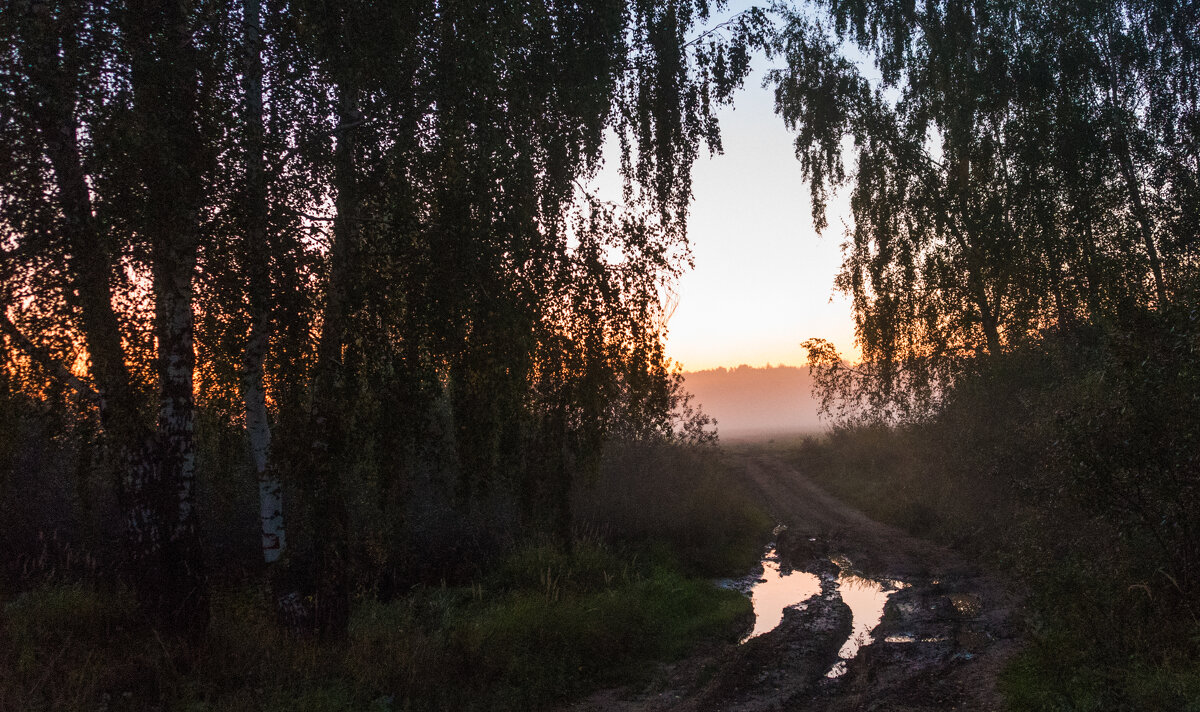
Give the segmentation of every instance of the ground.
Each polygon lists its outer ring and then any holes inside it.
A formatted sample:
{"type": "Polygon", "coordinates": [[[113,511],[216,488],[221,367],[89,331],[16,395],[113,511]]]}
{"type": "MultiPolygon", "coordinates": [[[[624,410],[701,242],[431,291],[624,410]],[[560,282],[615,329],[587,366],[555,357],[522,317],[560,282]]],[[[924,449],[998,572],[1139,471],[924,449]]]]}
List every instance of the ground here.
{"type": "Polygon", "coordinates": [[[768,512],[782,524],[775,544],[782,563],[822,577],[822,594],[800,608],[788,609],[778,629],[737,646],[711,646],[655,672],[649,686],[603,690],[570,707],[575,712],[608,710],[641,711],[723,711],[960,710],[987,711],[1005,709],[995,684],[1001,668],[1017,647],[1015,616],[1017,596],[1002,579],[983,572],[954,551],[876,521],[824,492],[795,468],[768,454],[735,455],[736,465],[768,512]],[[850,610],[839,596],[834,561],[864,577],[908,584],[888,599],[880,626],[839,678],[826,677],[850,631],[850,610]]]}

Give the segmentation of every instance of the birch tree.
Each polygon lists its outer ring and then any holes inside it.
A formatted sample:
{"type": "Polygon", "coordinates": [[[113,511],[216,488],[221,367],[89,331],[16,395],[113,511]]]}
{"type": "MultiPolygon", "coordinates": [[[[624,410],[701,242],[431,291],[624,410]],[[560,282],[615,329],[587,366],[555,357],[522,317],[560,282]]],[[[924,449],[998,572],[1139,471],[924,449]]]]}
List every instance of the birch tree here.
{"type": "Polygon", "coordinates": [[[1169,217],[1191,211],[1190,192],[1196,181],[1194,109],[1191,79],[1166,79],[1196,62],[1195,10],[1174,5],[1000,2],[911,4],[873,1],[823,3],[817,16],[793,11],[776,41],[787,66],[774,74],[778,113],[797,131],[796,152],[815,187],[813,208],[820,225],[828,190],[848,185],[853,216],[837,288],[852,296],[864,379],[834,378],[841,359],[823,343],[813,342],[813,366],[830,376],[826,383],[858,384],[873,410],[887,418],[920,414],[983,354],[993,357],[1035,342],[1050,331],[1067,332],[1086,324],[1133,318],[1141,310],[1169,311],[1172,291],[1196,283],[1191,229],[1169,217]],[[849,42],[874,62],[879,78],[870,82],[838,46],[849,42]],[[843,138],[853,142],[853,151],[843,152],[843,138]]]}
{"type": "Polygon", "coordinates": [[[89,366],[65,381],[98,401],[105,434],[123,462],[115,479],[127,514],[132,574],[149,607],[202,629],[205,593],[195,502],[196,477],[228,477],[196,453],[196,413],[246,435],[249,472],[258,487],[256,541],[271,578],[282,563],[298,581],[295,614],[329,637],[345,634],[353,575],[412,564],[395,551],[408,523],[399,518],[418,466],[401,454],[431,448],[453,482],[449,516],[469,521],[485,499],[510,495],[526,504],[517,527],[553,530],[570,545],[572,483],[592,470],[609,436],[650,437],[667,432],[674,387],[661,343],[666,324],[660,297],[686,260],[690,167],[702,149],[720,150],[716,112],[746,77],[750,47],[764,38],[764,15],[750,10],[710,28],[723,4],[694,2],[326,3],[319,1],[157,4],[133,0],[66,4],[14,1],[0,23],[13,48],[4,58],[4,136],[12,137],[0,194],[16,268],[6,274],[6,333],[51,375],[64,377],[74,334],[85,341],[89,366]],[[625,206],[606,206],[583,196],[582,185],[597,172],[608,132],[618,137],[625,206]],[[368,525],[392,532],[390,543],[366,565],[360,536],[368,525]],[[298,493],[289,507],[299,525],[283,526],[282,487],[298,493]]]}
{"type": "Polygon", "coordinates": [[[243,102],[244,181],[241,212],[249,328],[242,353],[240,381],[251,466],[257,478],[262,558],[267,567],[277,614],[291,627],[297,627],[308,616],[298,594],[283,577],[287,544],[282,480],[271,457],[272,433],[265,380],[265,364],[273,331],[273,286],[271,280],[271,254],[280,241],[272,239],[265,154],[263,31],[261,0],[245,0],[242,10],[242,33],[244,49],[242,90],[243,102]]]}
{"type": "MultiPolygon", "coordinates": [[[[207,625],[207,595],[194,507],[193,276],[199,242],[205,154],[198,126],[203,110],[197,49],[192,38],[198,19],[186,7],[128,7],[121,13],[103,3],[89,4],[17,3],[5,15],[4,30],[12,49],[6,54],[7,122],[28,127],[17,149],[22,169],[46,176],[50,191],[35,193],[9,179],[5,183],[6,219],[17,241],[30,238],[21,226],[34,212],[50,211],[59,247],[48,252],[25,252],[25,259],[62,260],[53,268],[63,284],[88,354],[91,380],[125,518],[128,571],[143,606],[158,623],[197,634],[207,625]],[[148,404],[131,373],[132,355],[127,351],[113,284],[119,280],[117,247],[141,242],[149,258],[154,330],[158,348],[154,360],[158,418],[150,420],[148,404]],[[133,178],[147,199],[134,205],[107,207],[105,222],[94,204],[108,182],[94,171],[100,165],[133,178]],[[93,140],[113,117],[137,123],[144,141],[136,155],[102,154],[93,140]],[[120,234],[113,223],[129,226],[136,232],[120,234]],[[103,93],[111,86],[123,87],[111,94],[103,93]]],[[[29,347],[36,337],[26,334],[19,342],[29,347]]]]}

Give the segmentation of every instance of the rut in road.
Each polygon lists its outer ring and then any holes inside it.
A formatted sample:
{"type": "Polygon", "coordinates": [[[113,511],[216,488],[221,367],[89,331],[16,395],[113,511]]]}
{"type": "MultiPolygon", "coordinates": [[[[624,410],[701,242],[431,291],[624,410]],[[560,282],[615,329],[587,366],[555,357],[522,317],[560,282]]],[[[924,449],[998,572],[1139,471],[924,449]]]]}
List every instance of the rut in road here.
{"type": "Polygon", "coordinates": [[[1000,671],[1017,646],[1013,617],[1018,599],[999,578],[982,572],[956,552],[877,521],[825,492],[792,466],[769,454],[734,455],[734,462],[753,495],[783,527],[775,547],[782,561],[798,570],[808,571],[822,577],[822,593],[799,607],[788,609],[779,627],[740,646],[712,647],[662,669],[652,684],[642,689],[603,690],[572,707],[577,710],[763,711],[767,710],[834,711],[847,710],[1004,710],[995,684],[1000,671]],[[881,623],[838,678],[826,677],[850,631],[850,613],[834,583],[840,574],[902,581],[906,586],[889,597],[881,623]]]}

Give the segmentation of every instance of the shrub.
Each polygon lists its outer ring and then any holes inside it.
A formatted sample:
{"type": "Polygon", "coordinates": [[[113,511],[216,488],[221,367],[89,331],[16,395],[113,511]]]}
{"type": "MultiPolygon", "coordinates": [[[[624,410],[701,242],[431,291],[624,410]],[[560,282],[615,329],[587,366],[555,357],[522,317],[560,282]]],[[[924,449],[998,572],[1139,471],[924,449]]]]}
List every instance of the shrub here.
{"type": "Polygon", "coordinates": [[[719,451],[712,448],[700,448],[661,443],[622,443],[609,448],[596,480],[581,484],[575,494],[575,509],[580,520],[609,540],[665,544],[667,557],[678,559],[689,573],[708,577],[742,573],[755,563],[774,523],[749,499],[740,481],[729,473],[719,451]]]}

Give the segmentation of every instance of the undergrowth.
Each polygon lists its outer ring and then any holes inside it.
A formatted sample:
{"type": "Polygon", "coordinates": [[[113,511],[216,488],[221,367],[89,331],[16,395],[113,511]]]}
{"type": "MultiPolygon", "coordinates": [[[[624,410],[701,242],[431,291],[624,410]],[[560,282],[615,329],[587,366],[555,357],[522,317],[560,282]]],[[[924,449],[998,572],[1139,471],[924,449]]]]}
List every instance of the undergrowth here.
{"type": "Polygon", "coordinates": [[[0,708],[11,709],[347,710],[352,709],[526,709],[542,707],[598,686],[639,680],[653,661],[678,658],[703,639],[736,640],[750,612],[747,598],[657,563],[642,563],[601,543],[584,541],[567,553],[547,543],[517,549],[493,575],[468,587],[421,587],[394,601],[361,600],[356,604],[347,641],[331,645],[281,632],[268,613],[266,592],[246,587],[214,591],[212,624],[205,643],[187,652],[140,622],[128,592],[70,584],[49,585],[16,596],[3,604],[3,652],[0,657],[0,708]]]}
{"type": "Polygon", "coordinates": [[[922,419],[898,425],[865,424],[836,427],[826,436],[772,445],[830,491],[878,519],[970,552],[984,564],[1004,571],[1029,593],[1023,616],[1026,646],[1002,675],[1001,688],[1013,710],[1200,710],[1200,536],[1200,479],[1196,455],[1200,443],[1198,345],[1196,314],[1151,316],[1114,330],[1095,329],[1048,337],[1044,342],[984,363],[949,389],[937,411],[922,419]]]}
{"type": "Polygon", "coordinates": [[[212,591],[212,621],[205,640],[191,646],[147,626],[129,592],[107,579],[63,574],[59,568],[35,585],[0,597],[0,710],[186,710],[190,712],[384,710],[521,710],[546,708],[601,686],[643,681],[657,662],[682,657],[703,641],[737,641],[752,613],[745,596],[712,585],[709,576],[744,572],[756,561],[767,519],[741,498],[711,448],[699,452],[646,449],[611,459],[604,480],[589,487],[636,481],[638,497],[620,504],[585,487],[578,496],[598,506],[580,506],[581,532],[569,546],[536,534],[512,545],[504,556],[479,568],[479,575],[458,585],[423,584],[385,600],[365,591],[355,600],[347,640],[326,643],[283,631],[271,615],[267,586],[258,579],[223,579],[212,591]]]}

